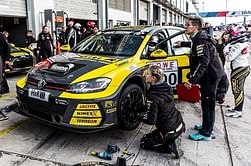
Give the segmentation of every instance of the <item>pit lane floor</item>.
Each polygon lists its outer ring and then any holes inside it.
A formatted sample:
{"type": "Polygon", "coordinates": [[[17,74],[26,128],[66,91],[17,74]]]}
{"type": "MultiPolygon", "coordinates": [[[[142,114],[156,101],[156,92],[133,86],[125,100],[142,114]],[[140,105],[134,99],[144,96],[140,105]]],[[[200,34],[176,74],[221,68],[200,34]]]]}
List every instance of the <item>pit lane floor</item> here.
{"type": "MultiPolygon", "coordinates": [[[[227,108],[218,106],[216,108],[216,118],[214,132],[216,139],[206,142],[195,142],[188,139],[188,134],[192,132],[197,132],[193,129],[194,123],[201,123],[201,117],[200,104],[177,101],[177,108],[181,111],[186,124],[186,132],[180,137],[179,146],[184,152],[184,156],[180,159],[172,159],[171,155],[157,153],[140,149],[139,142],[143,134],[150,132],[154,127],[141,124],[138,129],[131,131],[125,131],[115,128],[97,133],[87,134],[79,134],[62,131],[45,125],[12,112],[8,114],[10,120],[0,121],[0,166],[58,166],[71,165],[86,161],[103,161],[111,163],[116,163],[117,156],[120,156],[125,147],[129,146],[128,151],[136,153],[135,157],[128,161],[127,165],[135,164],[145,166],[237,166],[251,166],[251,139],[250,135],[251,131],[251,86],[251,75],[246,79],[245,94],[245,101],[243,117],[238,119],[233,119],[222,116],[221,107],[224,113],[227,108]],[[119,146],[121,151],[114,154],[112,161],[106,161],[90,155],[90,151],[104,151],[109,143],[115,144],[119,146]]],[[[15,100],[15,81],[22,76],[16,75],[12,75],[7,78],[11,88],[11,93],[0,97],[0,108],[4,107],[15,100]]],[[[233,104],[233,99],[230,88],[229,90],[225,104],[233,104]]]]}

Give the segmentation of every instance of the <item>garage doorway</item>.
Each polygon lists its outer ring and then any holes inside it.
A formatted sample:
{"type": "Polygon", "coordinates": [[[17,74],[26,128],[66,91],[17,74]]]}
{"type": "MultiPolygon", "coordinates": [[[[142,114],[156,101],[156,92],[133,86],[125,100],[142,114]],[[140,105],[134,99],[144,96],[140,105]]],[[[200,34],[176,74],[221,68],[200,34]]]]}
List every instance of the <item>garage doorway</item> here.
{"type": "Polygon", "coordinates": [[[9,43],[12,43],[19,47],[25,47],[25,37],[27,29],[27,27],[26,18],[18,17],[6,17],[0,16],[0,30],[3,31],[8,31],[9,33],[9,38],[8,36],[9,43]]]}

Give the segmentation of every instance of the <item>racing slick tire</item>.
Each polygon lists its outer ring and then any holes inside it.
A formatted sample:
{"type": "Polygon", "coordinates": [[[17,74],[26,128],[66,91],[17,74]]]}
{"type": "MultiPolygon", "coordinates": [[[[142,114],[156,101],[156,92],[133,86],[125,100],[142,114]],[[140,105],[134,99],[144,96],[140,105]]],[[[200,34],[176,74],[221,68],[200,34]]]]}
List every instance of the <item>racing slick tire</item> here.
{"type": "Polygon", "coordinates": [[[127,130],[132,130],[136,128],[137,128],[140,123],[138,120],[138,110],[143,107],[144,101],[144,97],[143,90],[138,85],[134,84],[130,84],[122,91],[118,104],[118,123],[120,127],[121,128],[127,130]]]}

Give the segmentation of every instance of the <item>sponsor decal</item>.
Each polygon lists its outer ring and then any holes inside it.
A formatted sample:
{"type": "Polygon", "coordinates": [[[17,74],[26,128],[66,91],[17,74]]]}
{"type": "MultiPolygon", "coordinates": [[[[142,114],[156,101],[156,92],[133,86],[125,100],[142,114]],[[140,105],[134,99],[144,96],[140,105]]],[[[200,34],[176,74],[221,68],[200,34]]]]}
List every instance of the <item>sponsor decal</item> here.
{"type": "Polygon", "coordinates": [[[117,111],[117,109],[115,108],[109,108],[111,109],[107,109],[106,112],[108,113],[112,113],[117,111]]]}
{"type": "Polygon", "coordinates": [[[176,60],[171,60],[169,61],[152,62],[148,64],[151,66],[152,65],[158,65],[159,66],[165,71],[178,70],[178,64],[176,60]]]}
{"type": "Polygon", "coordinates": [[[79,59],[80,58],[91,60],[103,61],[104,62],[112,63],[120,61],[120,59],[118,59],[107,57],[97,56],[83,55],[79,55],[79,59]]]}
{"type": "Polygon", "coordinates": [[[139,66],[138,66],[134,64],[130,66],[126,69],[128,70],[132,70],[133,71],[139,68],[139,66]]]}
{"type": "Polygon", "coordinates": [[[102,118],[77,118],[73,117],[72,119],[71,117],[70,124],[72,125],[87,126],[98,126],[101,122],[102,118]]]}
{"type": "Polygon", "coordinates": [[[241,55],[247,54],[247,47],[241,50],[241,55]]]}
{"type": "Polygon", "coordinates": [[[99,106],[96,104],[78,104],[76,109],[81,110],[86,110],[99,109],[99,106]]]}
{"type": "Polygon", "coordinates": [[[152,65],[156,65],[160,66],[163,70],[166,78],[167,83],[172,87],[175,88],[175,87],[178,83],[178,65],[177,60],[171,60],[167,61],[163,61],[155,62],[151,62],[149,63],[150,67],[152,65]]]}
{"type": "Polygon", "coordinates": [[[74,64],[67,64],[63,65],[57,64],[53,64],[50,69],[51,70],[59,71],[60,72],[64,72],[68,71],[74,67],[74,64]]]}
{"type": "Polygon", "coordinates": [[[57,99],[56,97],[55,102],[57,104],[64,105],[68,105],[69,103],[69,101],[64,99],[57,99]]]}
{"type": "Polygon", "coordinates": [[[114,101],[110,100],[111,101],[105,101],[105,108],[112,108],[116,106],[116,103],[114,101]]]}
{"type": "Polygon", "coordinates": [[[59,55],[67,59],[69,58],[73,58],[77,56],[77,54],[75,53],[69,52],[65,52],[61,55],[59,55]]]}
{"type": "Polygon", "coordinates": [[[73,117],[102,117],[101,114],[102,113],[98,110],[90,111],[85,111],[75,110],[74,115],[73,113],[73,117]]]}

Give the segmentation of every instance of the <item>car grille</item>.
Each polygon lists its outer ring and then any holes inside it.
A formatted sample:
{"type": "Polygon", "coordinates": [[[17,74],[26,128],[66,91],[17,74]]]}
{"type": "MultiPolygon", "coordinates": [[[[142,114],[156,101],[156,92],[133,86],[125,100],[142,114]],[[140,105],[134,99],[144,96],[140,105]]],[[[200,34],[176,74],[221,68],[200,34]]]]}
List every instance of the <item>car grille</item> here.
{"type": "Polygon", "coordinates": [[[32,67],[33,65],[33,59],[29,57],[24,57],[26,58],[15,58],[13,61],[13,67],[15,68],[19,68],[32,67]]]}
{"type": "Polygon", "coordinates": [[[24,104],[27,108],[28,112],[33,115],[49,121],[52,121],[52,116],[50,115],[59,115],[63,117],[67,108],[67,106],[56,104],[55,105],[54,99],[50,98],[49,102],[39,101],[41,100],[34,99],[21,95],[19,95],[20,99],[23,105],[24,104]]]}
{"type": "MultiPolygon", "coordinates": [[[[66,91],[66,90],[68,86],[68,85],[54,83],[46,82],[47,83],[44,88],[53,89],[55,90],[66,91]]],[[[31,84],[32,85],[37,86],[39,81],[39,80],[34,79],[32,78],[28,78],[27,83],[31,84]]]]}

